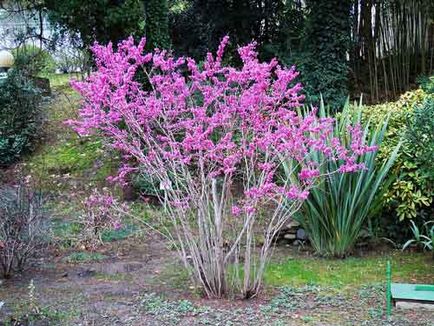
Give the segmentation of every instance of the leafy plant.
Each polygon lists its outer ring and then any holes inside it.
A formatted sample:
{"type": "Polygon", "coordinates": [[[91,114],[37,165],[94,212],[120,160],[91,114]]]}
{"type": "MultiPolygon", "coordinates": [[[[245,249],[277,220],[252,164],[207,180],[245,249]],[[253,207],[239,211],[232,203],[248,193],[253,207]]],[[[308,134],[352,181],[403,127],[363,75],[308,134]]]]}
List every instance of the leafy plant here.
{"type": "Polygon", "coordinates": [[[428,250],[432,251],[434,244],[434,225],[432,225],[430,229],[429,226],[430,224],[434,223],[434,221],[429,221],[423,224],[423,227],[425,231],[425,235],[419,228],[411,219],[411,230],[413,234],[413,239],[408,240],[403,246],[402,250],[406,249],[411,245],[416,245],[424,250],[428,250]]]}
{"type": "MultiPolygon", "coordinates": [[[[321,174],[328,175],[317,187],[313,188],[308,198],[303,204],[302,209],[295,217],[307,232],[312,245],[318,254],[326,256],[344,257],[349,254],[354,245],[359,238],[362,229],[368,219],[373,216],[381,207],[383,203],[383,194],[388,188],[394,177],[388,173],[397,156],[399,146],[398,144],[387,160],[382,163],[377,163],[377,152],[365,153],[358,158],[357,162],[364,165],[361,171],[348,174],[329,173],[338,169],[339,162],[331,160],[322,165],[324,159],[319,155],[314,155],[314,160],[320,166],[321,174]]],[[[344,108],[342,113],[336,117],[337,125],[333,135],[345,145],[350,144],[351,140],[343,133],[349,126],[361,123],[362,110],[361,106],[352,107],[347,104],[344,108]]],[[[387,118],[383,123],[375,125],[366,122],[359,136],[365,142],[371,146],[381,146],[384,138],[387,125],[387,118]]],[[[320,118],[324,119],[328,116],[322,103],[319,112],[320,118]]],[[[291,164],[286,164],[284,171],[290,178],[291,164]]]]}
{"type": "Polygon", "coordinates": [[[6,81],[0,84],[0,166],[6,166],[11,164],[18,160],[22,155],[29,152],[33,149],[35,140],[39,133],[42,120],[42,113],[40,109],[41,97],[39,89],[35,87],[32,81],[22,75],[20,71],[15,70],[11,73],[6,81]]]}
{"type": "Polygon", "coordinates": [[[422,104],[415,106],[414,112],[407,124],[407,129],[405,135],[405,139],[408,144],[408,146],[411,150],[412,157],[414,158],[414,162],[423,178],[429,183],[431,188],[434,186],[434,170],[432,165],[434,161],[434,90],[432,94],[428,94],[422,104]]]}
{"type": "Polygon", "coordinates": [[[307,0],[306,5],[308,10],[303,37],[301,45],[302,51],[299,56],[301,75],[307,96],[308,100],[312,103],[320,103],[321,94],[327,103],[331,105],[334,109],[339,109],[345,104],[345,100],[348,93],[348,88],[349,64],[346,56],[350,47],[350,23],[349,14],[352,3],[348,0],[307,0]]]}
{"type": "Polygon", "coordinates": [[[159,189],[159,184],[158,180],[157,180],[151,176],[145,173],[139,173],[133,177],[132,183],[135,189],[141,194],[149,196],[157,196],[158,194],[162,195],[163,194],[162,190],[159,189]]]}
{"type": "Polygon", "coordinates": [[[69,255],[63,258],[63,261],[67,263],[74,263],[93,262],[100,261],[104,260],[108,258],[107,256],[97,252],[74,252],[69,255]]]}
{"type": "Polygon", "coordinates": [[[81,0],[62,1],[52,0],[44,0],[43,3],[48,12],[48,17],[51,23],[58,26],[61,34],[70,35],[73,42],[77,45],[87,50],[96,41],[103,43],[116,42],[130,35],[143,35],[144,29],[140,26],[144,19],[144,2],[139,0],[112,1],[104,0],[97,0],[93,1],[81,0]]]}
{"type": "Polygon", "coordinates": [[[55,72],[56,64],[51,54],[46,50],[36,46],[32,45],[24,45],[16,49],[15,49],[13,53],[15,58],[15,67],[19,67],[18,68],[22,74],[23,73],[28,76],[34,76],[45,75],[55,72]]]}
{"type": "MultiPolygon", "coordinates": [[[[397,215],[399,220],[414,219],[422,210],[431,207],[434,192],[432,180],[425,171],[432,171],[431,166],[427,165],[425,169],[421,163],[424,159],[424,155],[432,149],[428,146],[421,146],[415,144],[422,133],[427,135],[420,141],[427,145],[431,142],[430,138],[432,134],[432,120],[428,122],[430,115],[424,116],[425,110],[432,111],[429,107],[425,108],[424,104],[430,105],[432,96],[420,89],[403,94],[398,101],[384,104],[364,107],[363,112],[363,121],[371,121],[372,125],[380,124],[389,116],[389,120],[383,143],[379,150],[377,160],[381,163],[387,161],[397,144],[402,141],[402,145],[390,172],[398,176],[386,193],[384,198],[389,209],[397,215]],[[415,115],[415,111],[420,110],[420,114],[415,115]],[[420,136],[412,138],[416,133],[420,136]],[[411,125],[411,129],[407,128],[412,121],[411,125]],[[422,105],[425,109],[419,109],[422,105]]],[[[390,219],[387,223],[391,223],[390,219]]]]}

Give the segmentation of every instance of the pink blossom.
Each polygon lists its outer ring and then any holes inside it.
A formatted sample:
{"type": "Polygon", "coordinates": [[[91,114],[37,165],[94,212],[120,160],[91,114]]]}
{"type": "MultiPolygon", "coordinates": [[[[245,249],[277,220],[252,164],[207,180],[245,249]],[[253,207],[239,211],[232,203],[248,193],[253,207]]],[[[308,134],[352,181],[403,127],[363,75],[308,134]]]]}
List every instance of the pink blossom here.
{"type": "Polygon", "coordinates": [[[334,120],[330,118],[318,118],[316,108],[303,117],[296,110],[303,103],[302,85],[295,82],[298,75],[295,67],[282,67],[275,58],[269,62],[260,62],[255,48],[256,42],[237,49],[243,64],[239,67],[224,66],[222,60],[229,38],[225,36],[215,55],[208,53],[202,69],[192,58],[176,58],[166,51],[144,52],[145,38],[136,46],[132,38],[121,42],[116,52],[111,44],[104,46],[97,44],[92,48],[98,69],[84,82],[72,82],[73,87],[81,94],[83,101],[78,120],[66,122],[81,135],[88,135],[96,132],[104,136],[110,146],[120,152],[124,161],[113,180],[125,184],[128,174],[141,170],[164,179],[174,173],[182,175],[190,184],[176,193],[176,199],[169,202],[176,210],[195,206],[194,199],[189,197],[189,187],[208,187],[213,179],[224,178],[230,181],[237,175],[249,180],[245,185],[240,200],[242,207],[234,206],[231,211],[253,214],[258,206],[264,202],[281,198],[299,201],[305,200],[313,184],[312,179],[321,177],[318,167],[309,158],[314,154],[339,163],[338,172],[346,173],[364,169],[358,158],[365,153],[376,150],[376,146],[364,145],[362,129],[357,125],[349,128],[350,144],[346,146],[333,136],[334,120]],[[293,163],[300,168],[294,170],[294,179],[281,181],[278,171],[284,161],[293,163]],[[148,83],[140,84],[136,77],[137,72],[144,70],[149,77],[148,83]]]}
{"type": "Polygon", "coordinates": [[[238,206],[234,205],[233,207],[232,205],[232,209],[231,211],[234,216],[239,216],[242,212],[242,211],[238,206]]]}

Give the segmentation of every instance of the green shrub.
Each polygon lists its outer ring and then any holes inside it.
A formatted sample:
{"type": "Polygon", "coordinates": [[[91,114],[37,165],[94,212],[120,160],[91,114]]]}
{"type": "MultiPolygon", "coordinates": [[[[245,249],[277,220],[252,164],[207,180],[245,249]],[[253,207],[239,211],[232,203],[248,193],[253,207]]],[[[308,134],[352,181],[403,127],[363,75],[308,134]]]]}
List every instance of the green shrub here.
{"type": "MultiPolygon", "coordinates": [[[[412,120],[411,118],[408,124],[405,136],[405,141],[412,150],[414,161],[422,175],[428,182],[431,182],[431,187],[434,179],[434,171],[433,167],[434,157],[434,96],[427,96],[426,100],[420,105],[415,107],[412,120]]],[[[434,92],[434,86],[433,88],[433,94],[434,92]]]]}
{"type": "Polygon", "coordinates": [[[15,65],[20,71],[28,76],[33,76],[46,75],[55,71],[56,63],[51,54],[47,51],[36,46],[32,45],[24,45],[14,50],[13,54],[15,58],[15,65]]]}
{"type": "MultiPolygon", "coordinates": [[[[354,173],[334,173],[329,175],[327,179],[312,189],[308,198],[303,204],[299,214],[295,216],[302,226],[306,230],[312,245],[318,254],[326,256],[344,257],[349,253],[359,238],[362,230],[369,217],[374,215],[382,206],[382,193],[393,179],[388,173],[396,157],[400,145],[397,145],[386,161],[379,163],[376,159],[378,152],[370,152],[363,155],[359,158],[359,162],[364,163],[366,168],[354,173]]],[[[361,107],[353,108],[346,105],[341,113],[337,115],[336,120],[335,137],[338,137],[343,144],[349,144],[351,140],[346,131],[349,126],[361,123],[361,107]]],[[[374,145],[381,146],[387,126],[387,119],[376,125],[364,124],[363,137],[364,142],[370,146],[374,145]]],[[[321,173],[325,175],[338,169],[339,162],[329,161],[320,167],[321,173]]],[[[320,117],[328,117],[322,104],[320,112],[320,117]]],[[[318,156],[317,161],[321,163],[322,159],[318,156]]]]}
{"type": "Polygon", "coordinates": [[[397,102],[364,107],[363,116],[365,120],[370,120],[372,125],[380,124],[388,116],[390,117],[383,144],[379,151],[378,159],[380,163],[387,160],[397,143],[403,140],[403,145],[392,168],[391,173],[398,176],[385,196],[389,208],[394,211],[400,220],[413,219],[424,209],[428,208],[432,205],[433,187],[432,169],[429,164],[432,160],[433,123],[432,116],[433,95],[421,89],[403,94],[397,102]],[[431,171],[431,177],[427,171],[431,171]]]}
{"type": "Polygon", "coordinates": [[[22,155],[29,152],[33,149],[34,141],[37,138],[41,123],[42,117],[40,108],[41,98],[40,92],[31,81],[24,77],[17,71],[13,71],[6,80],[0,84],[0,166],[6,166],[11,164],[18,160],[22,155]]]}

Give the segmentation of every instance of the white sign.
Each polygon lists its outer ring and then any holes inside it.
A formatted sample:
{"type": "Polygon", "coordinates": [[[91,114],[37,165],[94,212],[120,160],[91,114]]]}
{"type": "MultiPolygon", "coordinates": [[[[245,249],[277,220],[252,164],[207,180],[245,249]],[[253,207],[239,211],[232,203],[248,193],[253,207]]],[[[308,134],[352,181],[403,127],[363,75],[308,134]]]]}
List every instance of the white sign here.
{"type": "Polygon", "coordinates": [[[165,180],[161,182],[160,183],[160,190],[171,190],[172,188],[172,184],[170,180],[165,180]]]}

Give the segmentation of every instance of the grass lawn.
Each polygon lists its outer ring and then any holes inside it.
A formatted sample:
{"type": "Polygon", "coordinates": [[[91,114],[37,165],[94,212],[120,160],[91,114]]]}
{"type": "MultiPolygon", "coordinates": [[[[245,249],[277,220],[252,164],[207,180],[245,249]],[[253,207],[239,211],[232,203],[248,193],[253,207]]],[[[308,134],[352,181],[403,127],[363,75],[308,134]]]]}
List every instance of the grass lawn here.
{"type": "Polygon", "coordinates": [[[429,282],[434,283],[434,262],[429,254],[402,252],[397,250],[384,255],[371,255],[364,257],[352,257],[340,260],[330,259],[294,257],[277,263],[271,263],[266,270],[265,279],[266,284],[272,286],[293,285],[291,286],[312,285],[330,286],[338,288],[351,288],[359,286],[362,284],[385,282],[386,266],[387,261],[390,260],[392,265],[392,273],[393,281],[398,282],[429,282]]]}

